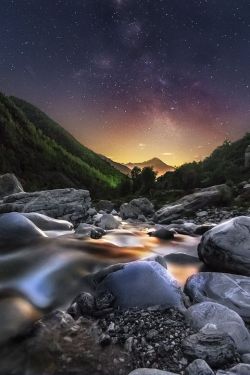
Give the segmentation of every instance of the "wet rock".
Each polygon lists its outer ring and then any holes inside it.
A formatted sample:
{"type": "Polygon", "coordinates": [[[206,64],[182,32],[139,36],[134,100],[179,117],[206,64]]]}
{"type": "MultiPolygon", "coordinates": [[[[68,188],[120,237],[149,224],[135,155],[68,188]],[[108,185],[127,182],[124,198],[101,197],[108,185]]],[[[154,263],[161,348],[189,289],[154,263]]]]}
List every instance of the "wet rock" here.
{"type": "Polygon", "coordinates": [[[148,235],[154,237],[156,237],[160,239],[166,240],[173,239],[174,237],[175,231],[173,230],[169,230],[163,227],[158,229],[157,229],[154,231],[152,231],[148,232],[148,235]]]}
{"type": "Polygon", "coordinates": [[[76,235],[80,237],[82,236],[86,237],[90,237],[94,239],[98,239],[102,237],[102,236],[106,234],[106,231],[103,229],[94,225],[84,223],[80,223],[75,232],[76,235]]]}
{"type": "Polygon", "coordinates": [[[83,292],[78,295],[73,301],[67,312],[76,320],[81,316],[92,316],[95,310],[95,300],[94,296],[89,293],[85,292],[83,292]]]}
{"type": "Polygon", "coordinates": [[[217,303],[209,302],[203,302],[189,307],[185,314],[187,320],[193,328],[199,330],[207,324],[211,324],[215,325],[218,330],[227,334],[233,339],[236,345],[238,352],[242,354],[250,352],[250,335],[241,317],[234,311],[225,306],[221,305],[217,303]]]}
{"type": "Polygon", "coordinates": [[[233,361],[235,359],[236,353],[235,343],[231,337],[225,333],[219,331],[214,327],[205,326],[201,331],[184,339],[182,344],[184,353],[188,358],[193,359],[202,359],[208,363],[212,367],[218,368],[233,361]]]}
{"type": "Polygon", "coordinates": [[[191,222],[185,222],[183,223],[175,223],[167,225],[165,228],[169,230],[175,231],[176,233],[193,236],[197,228],[197,225],[191,222]]]}
{"type": "Polygon", "coordinates": [[[199,190],[192,194],[185,196],[172,204],[168,204],[163,207],[155,213],[155,218],[156,222],[164,224],[168,224],[175,220],[187,215],[191,214],[195,212],[199,209],[216,204],[220,204],[224,201],[231,199],[231,192],[230,188],[226,185],[219,185],[199,190]]]}
{"type": "Polygon", "coordinates": [[[154,212],[154,207],[152,203],[146,198],[139,198],[131,200],[129,203],[125,203],[121,205],[120,210],[120,214],[123,219],[138,219],[139,215],[143,215],[146,217],[150,216],[155,213],[154,212]]]}
{"type": "Polygon", "coordinates": [[[45,233],[41,230],[27,218],[22,215],[18,213],[9,213],[0,215],[0,247],[3,246],[6,248],[10,246],[20,246],[39,239],[43,237],[47,237],[45,233]]]}
{"type": "Polygon", "coordinates": [[[61,189],[49,190],[27,193],[22,192],[20,193],[10,195],[4,198],[0,205],[0,213],[15,212],[35,212],[43,214],[53,218],[68,220],[74,224],[78,223],[88,217],[87,212],[90,207],[91,201],[89,192],[86,190],[78,190],[71,188],[66,189],[61,189]]]}
{"type": "Polygon", "coordinates": [[[250,373],[250,365],[246,364],[243,364],[241,363],[237,365],[228,370],[220,370],[216,372],[216,375],[249,375],[250,373]]]}
{"type": "Polygon", "coordinates": [[[174,307],[183,308],[183,295],[181,289],[173,279],[165,268],[158,263],[153,261],[136,261],[124,265],[124,268],[116,272],[110,273],[97,287],[97,293],[108,290],[116,297],[115,305],[123,308],[136,307],[144,307],[156,305],[160,305],[164,307],[174,307]]]}
{"type": "Polygon", "coordinates": [[[103,214],[100,219],[96,224],[100,227],[105,230],[109,230],[116,229],[119,227],[120,223],[113,215],[109,214],[103,214]]]}
{"type": "Polygon", "coordinates": [[[27,218],[31,221],[39,228],[42,230],[47,231],[53,230],[55,231],[57,230],[68,231],[73,229],[73,224],[67,221],[63,220],[54,219],[42,214],[41,214],[33,212],[31,213],[22,213],[23,216],[27,218]]]}
{"type": "Polygon", "coordinates": [[[113,306],[115,299],[114,295],[111,292],[107,291],[103,291],[103,292],[98,294],[96,297],[96,308],[99,310],[104,310],[113,306]]]}
{"type": "Polygon", "coordinates": [[[177,374],[170,372],[156,369],[150,368],[139,368],[141,369],[137,369],[129,373],[131,374],[128,375],[177,375],[177,374]]]}
{"type": "Polygon", "coordinates": [[[207,363],[203,360],[201,359],[197,359],[190,363],[185,370],[185,375],[214,375],[214,373],[207,363]]]}
{"type": "Polygon", "coordinates": [[[198,253],[201,260],[206,264],[220,271],[225,271],[233,273],[237,273],[250,276],[250,217],[244,216],[240,216],[227,221],[217,226],[204,234],[198,249],[198,253]]]}
{"type": "Polygon", "coordinates": [[[194,231],[194,234],[197,235],[202,235],[208,231],[212,229],[217,225],[215,224],[209,223],[205,223],[201,225],[198,225],[194,231]]]}
{"type": "Polygon", "coordinates": [[[21,184],[18,180],[14,174],[6,173],[8,174],[0,175],[0,199],[2,199],[7,196],[13,194],[21,192],[23,192],[23,188],[21,184]]]}
{"type": "Polygon", "coordinates": [[[194,303],[206,301],[210,301],[217,302],[226,306],[235,311],[246,321],[250,321],[250,277],[230,274],[211,272],[201,272],[192,276],[187,280],[184,291],[194,303]]]}

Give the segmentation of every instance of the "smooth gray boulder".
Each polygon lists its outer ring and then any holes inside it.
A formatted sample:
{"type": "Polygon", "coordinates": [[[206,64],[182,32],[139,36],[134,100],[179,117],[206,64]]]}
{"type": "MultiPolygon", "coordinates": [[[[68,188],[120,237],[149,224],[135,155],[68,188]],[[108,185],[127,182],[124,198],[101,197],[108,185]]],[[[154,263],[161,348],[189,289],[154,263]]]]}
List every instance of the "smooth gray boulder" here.
{"type": "Polygon", "coordinates": [[[175,220],[187,215],[195,213],[199,209],[205,208],[215,204],[220,204],[230,200],[232,196],[231,189],[227,185],[223,184],[199,190],[178,200],[174,203],[165,205],[159,210],[155,214],[155,221],[164,224],[168,224],[175,220]]]}
{"type": "Polygon", "coordinates": [[[100,220],[96,222],[96,225],[105,230],[110,230],[117,229],[119,226],[120,225],[120,221],[111,214],[103,214],[100,219],[100,220]]]}
{"type": "Polygon", "coordinates": [[[209,325],[202,328],[199,332],[185,338],[182,343],[183,351],[184,355],[190,359],[202,359],[207,362],[207,364],[214,368],[218,368],[228,363],[232,363],[235,358],[236,354],[236,349],[235,344],[233,340],[229,335],[224,332],[217,330],[216,327],[209,327],[209,325]]]}
{"type": "Polygon", "coordinates": [[[13,246],[15,245],[19,246],[38,239],[43,237],[47,237],[46,234],[27,218],[19,213],[8,213],[0,215],[0,246],[5,248],[9,246],[13,246]]]}
{"type": "Polygon", "coordinates": [[[204,234],[198,248],[198,255],[203,262],[208,265],[219,271],[225,271],[233,273],[237,273],[250,276],[250,217],[244,216],[239,216],[218,225],[204,234]]]}
{"type": "Polygon", "coordinates": [[[218,330],[227,334],[233,339],[236,345],[238,352],[242,354],[250,352],[250,335],[242,319],[236,312],[232,310],[227,307],[217,303],[209,302],[203,302],[189,307],[185,314],[186,320],[194,329],[199,330],[208,324],[212,324],[216,326],[218,330]]]}
{"type": "Polygon", "coordinates": [[[48,231],[53,230],[51,231],[57,230],[68,231],[73,229],[73,224],[65,220],[61,220],[55,219],[45,215],[33,212],[34,213],[22,213],[23,216],[27,218],[34,223],[37,227],[41,229],[41,230],[48,231]]]}
{"type": "Polygon", "coordinates": [[[190,298],[192,302],[197,303],[207,301],[217,302],[226,306],[238,313],[245,321],[250,321],[250,277],[230,274],[211,272],[200,272],[192,276],[187,280],[184,291],[190,298]]]}
{"type": "Polygon", "coordinates": [[[186,367],[185,371],[185,375],[214,375],[214,373],[213,371],[205,361],[201,359],[196,359],[186,367]]]}
{"type": "Polygon", "coordinates": [[[154,207],[152,203],[146,198],[136,198],[127,203],[122,204],[120,208],[120,216],[124,219],[138,219],[139,215],[143,215],[146,217],[150,216],[154,214],[154,207]]]}
{"type": "Polygon", "coordinates": [[[249,375],[250,373],[250,365],[246,364],[244,364],[240,363],[228,370],[220,370],[216,372],[216,375],[249,375]]]}
{"type": "Polygon", "coordinates": [[[143,307],[147,307],[157,305],[164,307],[175,307],[181,310],[184,308],[183,301],[183,294],[180,287],[165,268],[157,262],[153,261],[135,261],[124,265],[123,269],[117,271],[109,274],[97,287],[97,294],[101,294],[106,291],[110,291],[115,296],[115,305],[122,308],[143,307]]]}
{"type": "Polygon", "coordinates": [[[87,212],[90,207],[91,201],[89,191],[85,190],[78,190],[71,188],[66,189],[60,189],[41,191],[29,193],[19,193],[10,195],[4,198],[0,205],[0,213],[15,212],[20,212],[24,213],[35,212],[43,214],[53,218],[68,220],[74,224],[78,223],[86,219],[88,215],[87,212]]]}
{"type": "Polygon", "coordinates": [[[7,174],[1,175],[0,176],[0,199],[2,199],[7,196],[13,194],[25,191],[23,189],[23,188],[21,184],[14,174],[8,173],[7,174]]]}

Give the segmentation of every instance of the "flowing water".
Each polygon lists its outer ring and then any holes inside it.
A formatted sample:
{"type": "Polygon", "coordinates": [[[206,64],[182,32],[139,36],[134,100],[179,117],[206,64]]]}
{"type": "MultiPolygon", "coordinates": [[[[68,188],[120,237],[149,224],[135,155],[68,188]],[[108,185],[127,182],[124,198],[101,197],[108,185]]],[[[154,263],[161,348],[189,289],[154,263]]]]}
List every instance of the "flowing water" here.
{"type": "Polygon", "coordinates": [[[197,257],[197,248],[200,238],[177,234],[173,240],[161,240],[147,235],[147,228],[138,228],[124,223],[123,229],[111,231],[101,239],[96,240],[82,238],[71,232],[65,233],[47,233],[50,238],[43,238],[36,242],[20,248],[2,249],[0,257],[0,319],[1,323],[0,334],[0,342],[4,342],[8,338],[14,336],[18,333],[23,331],[34,321],[40,318],[43,314],[68,303],[80,291],[84,288],[83,283],[84,277],[105,267],[113,264],[133,261],[139,259],[149,258],[157,255],[164,256],[168,269],[174,278],[183,286],[187,278],[198,271],[202,266],[197,257]]]}

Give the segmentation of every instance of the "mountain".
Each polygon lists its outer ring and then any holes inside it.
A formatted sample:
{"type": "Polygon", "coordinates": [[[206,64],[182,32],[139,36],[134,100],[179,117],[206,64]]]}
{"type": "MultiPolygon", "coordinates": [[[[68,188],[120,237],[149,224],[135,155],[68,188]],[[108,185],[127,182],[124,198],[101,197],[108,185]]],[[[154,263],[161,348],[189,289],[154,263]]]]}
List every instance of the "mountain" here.
{"type": "Polygon", "coordinates": [[[158,182],[159,188],[166,189],[182,189],[187,190],[199,187],[206,187],[227,182],[228,183],[237,183],[243,181],[248,181],[250,178],[250,168],[245,167],[245,152],[250,142],[250,133],[247,133],[244,137],[234,142],[226,141],[220,146],[215,149],[207,158],[200,162],[187,163],[177,168],[175,172],[170,174],[167,174],[161,177],[158,182]]]}
{"type": "Polygon", "coordinates": [[[126,164],[127,167],[131,170],[136,166],[142,169],[145,167],[153,167],[153,168],[157,173],[158,176],[164,175],[167,172],[173,171],[176,169],[173,167],[168,165],[158,158],[154,158],[144,162],[132,163],[131,162],[126,164]]]}
{"type": "Polygon", "coordinates": [[[129,176],[131,172],[131,169],[124,164],[116,162],[105,156],[100,154],[99,156],[104,160],[106,161],[113,167],[125,175],[129,176]]]}
{"type": "Polygon", "coordinates": [[[82,145],[62,127],[37,108],[29,103],[14,97],[10,97],[0,94],[0,173],[14,172],[27,190],[33,190],[72,187],[79,188],[88,188],[93,196],[110,196],[119,190],[126,177],[101,158],[95,153],[82,145]]]}

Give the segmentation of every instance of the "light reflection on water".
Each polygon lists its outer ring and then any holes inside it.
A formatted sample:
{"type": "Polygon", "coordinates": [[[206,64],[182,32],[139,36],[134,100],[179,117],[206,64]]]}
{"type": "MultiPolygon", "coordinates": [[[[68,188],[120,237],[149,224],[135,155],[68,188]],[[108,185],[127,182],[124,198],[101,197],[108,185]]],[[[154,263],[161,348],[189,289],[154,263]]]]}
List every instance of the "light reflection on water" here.
{"type": "Polygon", "coordinates": [[[39,318],[42,312],[47,312],[70,301],[81,290],[83,277],[109,265],[146,258],[156,255],[166,256],[168,270],[182,286],[188,277],[198,271],[201,265],[197,258],[197,246],[200,238],[178,235],[172,240],[164,241],[147,235],[146,230],[142,230],[132,227],[128,227],[123,230],[111,231],[100,240],[86,239],[75,239],[72,233],[56,238],[43,238],[37,242],[23,248],[2,252],[0,256],[0,315],[1,321],[5,321],[5,332],[0,342],[8,335],[12,336],[14,331],[20,332],[29,323],[39,318]],[[15,324],[10,327],[14,317],[15,324]]]}

